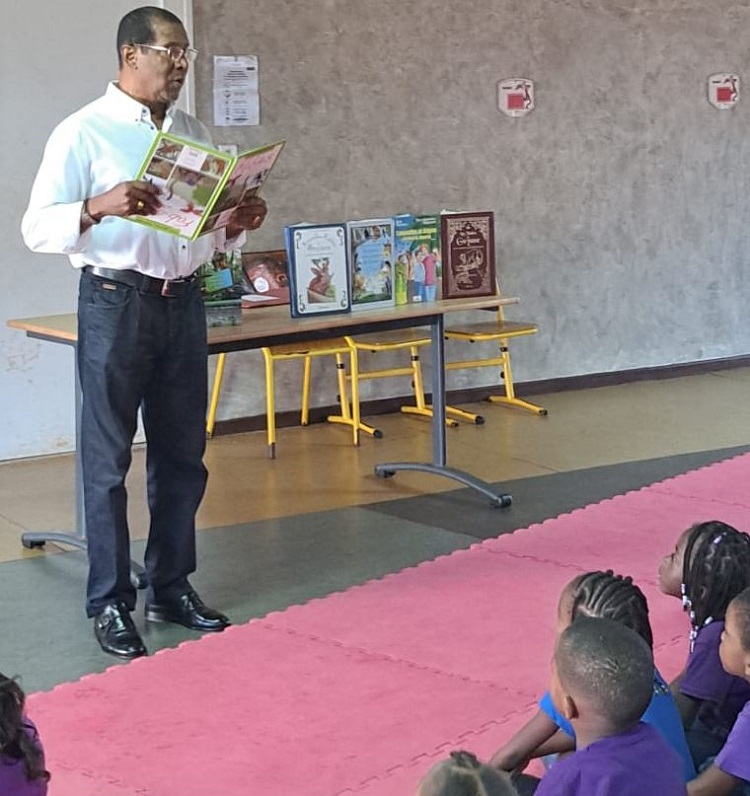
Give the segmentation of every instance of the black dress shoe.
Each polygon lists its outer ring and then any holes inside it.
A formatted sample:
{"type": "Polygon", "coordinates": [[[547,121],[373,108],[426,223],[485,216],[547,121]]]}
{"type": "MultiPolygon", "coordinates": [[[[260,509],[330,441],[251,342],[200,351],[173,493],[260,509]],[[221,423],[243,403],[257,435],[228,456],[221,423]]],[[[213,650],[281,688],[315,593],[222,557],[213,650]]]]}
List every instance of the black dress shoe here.
{"type": "Polygon", "coordinates": [[[176,623],[193,630],[206,631],[221,631],[231,624],[230,620],[223,614],[206,606],[194,590],[190,590],[184,594],[172,599],[159,603],[154,602],[146,605],[145,610],[145,616],[148,621],[176,623]]]}
{"type": "Polygon", "coordinates": [[[128,660],[143,656],[147,654],[146,648],[134,624],[129,611],[121,601],[106,605],[94,618],[94,634],[104,652],[128,660]]]}

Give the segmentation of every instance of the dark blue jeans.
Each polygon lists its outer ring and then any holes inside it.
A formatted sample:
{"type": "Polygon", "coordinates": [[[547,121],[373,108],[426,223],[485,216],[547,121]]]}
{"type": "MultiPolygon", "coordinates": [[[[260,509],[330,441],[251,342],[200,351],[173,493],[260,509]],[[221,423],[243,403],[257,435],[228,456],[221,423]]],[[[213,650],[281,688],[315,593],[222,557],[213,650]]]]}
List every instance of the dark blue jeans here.
{"type": "Polygon", "coordinates": [[[147,490],[151,521],[144,563],[148,582],[147,602],[176,596],[188,588],[188,575],[196,570],[195,515],[205,490],[207,472],[203,464],[207,391],[207,356],[205,310],[197,283],[173,297],[141,292],[134,287],[82,273],[79,289],[77,362],[82,393],[81,451],[89,562],[86,614],[93,617],[108,603],[119,599],[132,611],[136,602],[136,591],[130,581],[130,558],[125,479],[131,463],[131,448],[137,425],[137,413],[140,406],[147,440],[147,490]]]}

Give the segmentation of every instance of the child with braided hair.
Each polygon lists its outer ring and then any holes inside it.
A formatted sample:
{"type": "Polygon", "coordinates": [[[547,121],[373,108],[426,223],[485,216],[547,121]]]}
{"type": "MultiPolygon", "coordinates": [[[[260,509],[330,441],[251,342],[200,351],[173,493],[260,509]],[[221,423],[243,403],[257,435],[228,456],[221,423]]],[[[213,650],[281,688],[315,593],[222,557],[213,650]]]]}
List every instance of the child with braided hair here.
{"type": "Polygon", "coordinates": [[[693,758],[698,769],[717,754],[722,747],[739,713],[750,698],[750,683],[724,670],[721,664],[719,649],[727,608],[732,599],[750,585],[750,536],[721,521],[713,520],[693,525],[680,535],[674,552],[664,558],[659,570],[659,584],[662,592],[682,600],[683,608],[690,616],[690,647],[685,668],[670,685],[686,730],[693,758]]]}
{"type": "MultiPolygon", "coordinates": [[[[646,598],[630,577],[615,574],[612,570],[587,572],[579,575],[566,585],[559,600],[557,622],[559,635],[580,616],[610,619],[633,630],[652,648],[653,642],[646,598]]],[[[555,708],[548,691],[540,700],[538,713],[492,757],[490,764],[506,771],[521,771],[529,759],[573,751],[576,747],[575,731],[570,723],[555,708]]],[[[652,698],[641,720],[653,725],[680,756],[685,781],[693,779],[695,772],[678,711],[667,684],[655,667],[652,698]]],[[[521,794],[532,793],[535,785],[530,778],[516,776],[515,784],[521,794]]]]}
{"type": "Polygon", "coordinates": [[[448,759],[435,764],[421,781],[416,796],[518,796],[507,775],[479,761],[472,753],[465,751],[452,751],[448,759]]]}
{"type": "Polygon", "coordinates": [[[25,696],[19,685],[12,679],[0,673],[0,793],[4,796],[45,796],[50,775],[45,769],[44,756],[35,726],[24,714],[25,696]]]}

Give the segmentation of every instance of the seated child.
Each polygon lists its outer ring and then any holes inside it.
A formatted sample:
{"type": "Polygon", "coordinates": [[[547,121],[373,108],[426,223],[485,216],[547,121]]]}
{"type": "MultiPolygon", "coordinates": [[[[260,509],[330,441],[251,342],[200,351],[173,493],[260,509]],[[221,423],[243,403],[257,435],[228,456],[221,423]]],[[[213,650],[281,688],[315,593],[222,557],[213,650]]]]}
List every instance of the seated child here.
{"type": "Polygon", "coordinates": [[[472,753],[464,751],[455,751],[450,753],[450,758],[434,765],[422,780],[416,792],[416,796],[517,796],[508,776],[487,765],[481,763],[472,753]]]}
{"type": "Polygon", "coordinates": [[[682,599],[684,609],[690,616],[690,648],[685,668],[670,685],[683,720],[694,761],[698,770],[721,749],[738,715],[750,697],[750,683],[724,670],[719,657],[719,648],[727,607],[731,600],[750,585],[750,536],[722,522],[710,521],[694,525],[680,535],[674,552],[664,558],[659,569],[659,583],[662,593],[682,599]]]}
{"type": "Polygon", "coordinates": [[[551,693],[555,707],[571,722],[576,734],[577,750],[551,767],[542,779],[536,791],[537,796],[594,796],[598,794],[612,794],[618,796],[642,796],[647,793],[662,796],[684,796],[686,791],[681,758],[668,744],[659,731],[639,720],[653,695],[653,656],[646,642],[633,631],[621,624],[608,619],[579,617],[560,636],[556,645],[552,668],[551,693]]]}
{"type": "MultiPolygon", "coordinates": [[[[688,793],[693,796],[750,796],[750,702],[748,702],[738,716],[725,744],[713,762],[695,780],[688,784],[688,793]]],[[[730,602],[726,612],[723,632],[719,651],[721,662],[727,672],[750,681],[750,588],[747,588],[730,602]]]]}
{"type": "MultiPolygon", "coordinates": [[[[646,598],[630,577],[624,577],[609,570],[588,572],[576,577],[563,589],[558,606],[558,635],[578,616],[602,617],[618,622],[635,631],[652,647],[652,636],[646,598]]],[[[513,771],[524,765],[529,759],[551,754],[573,751],[576,745],[575,732],[570,724],[554,707],[548,691],[540,701],[539,712],[491,758],[490,764],[506,771],[513,771]]],[[[687,744],[680,717],[668,687],[656,668],[654,668],[652,698],[641,720],[657,728],[683,760],[683,772],[685,781],[693,779],[696,773],[687,744]]],[[[519,780],[518,787],[522,791],[526,788],[519,780]]]]}
{"type": "Polygon", "coordinates": [[[45,769],[44,756],[35,726],[23,713],[25,698],[22,690],[14,680],[0,674],[0,793],[4,796],[45,796],[50,775],[45,769]]]}

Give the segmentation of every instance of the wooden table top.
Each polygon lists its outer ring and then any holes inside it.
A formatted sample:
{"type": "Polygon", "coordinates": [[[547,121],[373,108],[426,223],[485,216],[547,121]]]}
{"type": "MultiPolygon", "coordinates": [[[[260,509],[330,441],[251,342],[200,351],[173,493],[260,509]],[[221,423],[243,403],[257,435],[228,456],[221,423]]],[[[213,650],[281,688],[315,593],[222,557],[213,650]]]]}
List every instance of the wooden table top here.
{"type": "MultiPolygon", "coordinates": [[[[519,303],[518,297],[490,296],[477,298],[462,298],[403,305],[373,310],[358,310],[346,313],[311,315],[292,319],[288,305],[252,308],[242,311],[242,321],[239,325],[210,327],[208,331],[209,349],[214,353],[221,350],[239,350],[243,348],[274,344],[299,337],[322,337],[329,333],[342,334],[380,325],[399,326],[415,326],[414,321],[423,318],[427,324],[436,316],[462,311],[483,310],[519,303]]],[[[77,317],[75,313],[61,314],[8,320],[6,325],[26,332],[29,336],[72,345],[77,343],[77,317]]]]}

